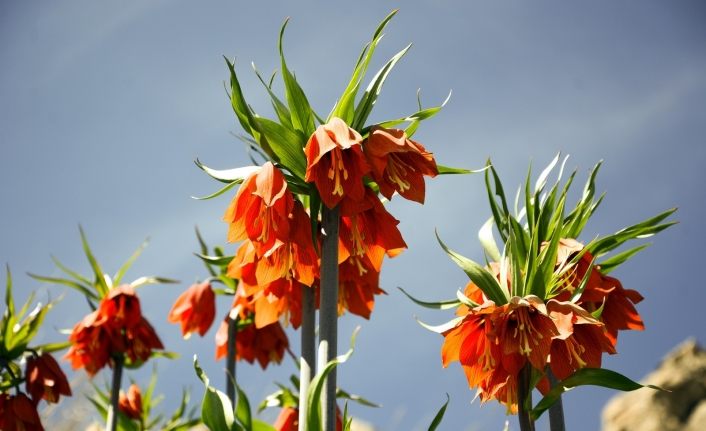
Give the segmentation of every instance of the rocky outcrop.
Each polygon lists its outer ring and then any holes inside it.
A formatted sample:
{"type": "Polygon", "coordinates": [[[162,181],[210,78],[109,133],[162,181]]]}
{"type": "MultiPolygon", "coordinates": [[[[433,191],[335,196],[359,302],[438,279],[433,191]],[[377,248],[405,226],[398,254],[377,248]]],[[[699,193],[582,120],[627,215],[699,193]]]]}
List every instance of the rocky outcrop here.
{"type": "Polygon", "coordinates": [[[603,431],[706,431],[706,352],[693,340],[688,340],[667,355],[657,369],[644,378],[641,383],[655,385],[665,389],[670,392],[644,389],[622,394],[612,399],[603,410],[603,431]]]}

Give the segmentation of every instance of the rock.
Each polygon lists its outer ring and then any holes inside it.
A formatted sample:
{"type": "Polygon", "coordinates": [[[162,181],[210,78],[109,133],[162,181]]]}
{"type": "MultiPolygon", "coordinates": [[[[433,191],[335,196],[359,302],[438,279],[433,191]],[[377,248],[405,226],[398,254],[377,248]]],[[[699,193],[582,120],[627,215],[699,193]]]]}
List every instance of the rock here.
{"type": "Polygon", "coordinates": [[[602,418],[604,431],[703,431],[706,427],[706,352],[693,340],[687,340],[667,355],[657,369],[643,379],[643,384],[651,384],[666,389],[671,392],[643,389],[615,396],[604,408],[602,418]]]}

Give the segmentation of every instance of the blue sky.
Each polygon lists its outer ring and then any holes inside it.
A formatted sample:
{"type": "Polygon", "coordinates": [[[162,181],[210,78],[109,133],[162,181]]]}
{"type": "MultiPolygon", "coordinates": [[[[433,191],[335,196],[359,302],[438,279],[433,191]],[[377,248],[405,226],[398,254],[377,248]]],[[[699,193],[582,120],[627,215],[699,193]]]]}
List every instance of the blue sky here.
{"type": "MultiPolygon", "coordinates": [[[[220,220],[229,198],[200,202],[189,197],[211,193],[218,187],[191,163],[197,157],[212,167],[231,168],[249,163],[241,145],[231,134],[241,132],[223,92],[227,71],[221,55],[235,57],[247,99],[259,113],[270,115],[267,97],[250,71],[251,60],[266,74],[278,67],[276,37],[284,17],[291,17],[285,40],[286,56],[316,110],[326,114],[345,85],[357,55],[379,21],[393,8],[402,8],[388,28],[378,52],[376,67],[410,42],[415,44],[393,73],[370,120],[384,120],[415,111],[418,87],[427,106],[439,103],[453,90],[449,105],[436,117],[423,124],[416,136],[444,164],[475,169],[490,156],[511,191],[523,180],[530,159],[538,170],[559,151],[570,156],[566,167],[579,170],[577,189],[594,163],[605,160],[597,186],[608,195],[585,233],[584,242],[675,206],[680,224],[651,240],[655,244],[615,273],[626,287],[638,289],[647,299],[638,306],[648,330],[620,335],[618,356],[607,358],[604,365],[638,379],[652,369],[666,352],[688,336],[704,341],[706,295],[699,274],[705,210],[706,116],[706,9],[701,2],[619,2],[361,1],[349,4],[328,2],[149,1],[98,2],[86,1],[0,1],[0,203],[0,260],[12,266],[20,298],[35,288],[55,298],[62,289],[42,287],[23,273],[54,274],[50,254],[87,273],[78,240],[77,224],[82,223],[104,267],[114,270],[147,235],[152,243],[129,275],[158,274],[183,280],[180,286],[153,286],[141,291],[144,307],[168,348],[182,353],[181,360],[158,362],[163,377],[159,390],[171,394],[183,385],[201,392],[189,362],[195,350],[213,375],[223,366],[212,362],[214,329],[203,339],[181,340],[176,326],[165,323],[169,306],[183,289],[205,273],[191,253],[197,249],[192,229],[197,224],[211,244],[224,244],[226,227],[220,220]]],[[[362,325],[355,356],[339,371],[341,385],[385,405],[382,409],[355,408],[353,413],[387,431],[424,430],[448,392],[452,399],[442,430],[503,429],[504,410],[492,404],[478,407],[459,367],[440,368],[440,337],[417,326],[414,316],[439,324],[451,316],[420,309],[398,294],[397,285],[426,300],[448,298],[466,282],[465,275],[448,260],[434,240],[434,228],[454,248],[473,259],[483,259],[475,233],[489,215],[481,175],[438,178],[429,183],[425,207],[395,199],[390,206],[410,247],[403,255],[386,263],[381,286],[390,294],[379,299],[371,321],[345,316],[339,337],[343,347],[354,326],[362,325]]],[[[564,398],[570,430],[597,430],[600,409],[613,393],[602,389],[577,389],[564,398]]],[[[258,367],[240,367],[241,382],[255,401],[274,389],[272,379],[284,381],[294,369],[290,363],[261,372],[258,367]]],[[[51,316],[52,328],[70,327],[88,310],[72,291],[51,316]]],[[[60,338],[47,330],[46,339],[60,338]]],[[[221,301],[219,315],[229,305],[221,301]]]]}

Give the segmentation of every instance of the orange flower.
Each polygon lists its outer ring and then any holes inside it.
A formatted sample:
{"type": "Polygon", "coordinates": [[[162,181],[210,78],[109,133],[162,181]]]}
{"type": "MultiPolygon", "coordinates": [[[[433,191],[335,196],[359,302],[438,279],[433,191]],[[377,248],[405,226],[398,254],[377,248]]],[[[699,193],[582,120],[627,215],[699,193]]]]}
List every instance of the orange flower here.
{"type": "Polygon", "coordinates": [[[616,352],[603,324],[578,305],[568,302],[562,302],[551,300],[547,303],[547,308],[558,329],[559,333],[552,342],[550,357],[551,370],[558,379],[563,380],[579,369],[585,367],[600,368],[601,364],[602,354],[606,352],[611,354],[616,352]]]}
{"type": "Polygon", "coordinates": [[[399,254],[407,246],[397,227],[399,223],[386,209],[375,193],[371,190],[366,188],[365,201],[368,206],[366,210],[350,215],[345,215],[341,217],[339,236],[339,263],[349,256],[367,257],[379,273],[385,253],[392,256],[399,254]]]}
{"type": "MultiPolygon", "coordinates": [[[[591,270],[587,284],[577,303],[589,312],[593,312],[603,307],[600,318],[604,324],[613,345],[617,343],[618,331],[630,329],[635,330],[644,330],[644,324],[634,305],[640,302],[643,298],[637,291],[630,289],[624,289],[620,281],[615,278],[600,273],[600,266],[595,265],[591,266],[593,257],[587,250],[573,266],[569,266],[564,275],[564,291],[557,296],[556,300],[568,300],[584,278],[587,271],[591,270]]],[[[585,247],[574,239],[561,239],[560,244],[557,265],[559,267],[571,265],[570,260],[585,247]]]]}
{"type": "Polygon", "coordinates": [[[470,386],[478,388],[479,396],[483,402],[494,399],[506,405],[508,412],[517,412],[517,379],[520,371],[528,361],[535,369],[544,370],[550,353],[553,338],[560,335],[544,304],[539,298],[530,295],[524,298],[514,297],[504,306],[496,306],[491,300],[475,308],[465,308],[466,314],[460,316],[461,320],[452,328],[443,333],[445,338],[442,348],[442,364],[446,367],[450,362],[459,361],[463,368],[470,386]]]}
{"type": "Polygon", "coordinates": [[[122,328],[129,328],[133,327],[139,323],[142,316],[141,311],[140,303],[134,289],[128,285],[123,285],[112,288],[100,304],[98,310],[98,325],[108,321],[111,326],[122,328]]]}
{"type": "Polygon", "coordinates": [[[434,177],[439,173],[432,153],[427,152],[422,145],[408,138],[404,130],[374,127],[369,136],[363,144],[363,149],[370,165],[373,178],[379,186],[382,195],[390,200],[395,191],[405,198],[424,204],[425,190],[424,175],[434,177]]]}
{"type": "MultiPolygon", "coordinates": [[[[276,431],[297,431],[299,422],[298,421],[299,411],[297,408],[289,407],[283,407],[273,426],[276,431]]],[[[337,408],[336,417],[336,431],[342,431],[343,426],[340,409],[337,408]]]]}
{"type": "Polygon", "coordinates": [[[119,410],[130,419],[141,420],[143,411],[141,393],[140,388],[135,384],[131,384],[126,395],[122,390],[119,396],[119,410]]]}
{"type": "Polygon", "coordinates": [[[86,316],[81,322],[77,323],[69,337],[69,341],[71,346],[65,357],[70,361],[73,369],[84,368],[90,377],[94,375],[107,364],[112,353],[112,344],[120,340],[120,337],[113,328],[106,325],[94,325],[97,315],[97,311],[86,316]]]}
{"type": "Polygon", "coordinates": [[[141,320],[134,328],[130,328],[125,331],[126,347],[126,353],[128,357],[133,363],[138,362],[143,362],[149,359],[153,350],[161,350],[165,348],[151,325],[143,316],[141,320]]]}
{"type": "Polygon", "coordinates": [[[343,200],[358,201],[363,199],[364,193],[363,176],[369,172],[370,168],[367,163],[361,147],[362,138],[359,133],[348,127],[344,121],[339,118],[334,117],[326,124],[319,126],[309,139],[304,150],[307,158],[307,166],[305,180],[309,182],[314,182],[324,204],[329,208],[333,208],[343,200]]]}
{"type": "Polygon", "coordinates": [[[188,338],[192,332],[198,331],[199,335],[204,336],[212,324],[215,317],[215,295],[211,287],[210,282],[206,282],[198,283],[193,285],[179,296],[170,311],[168,317],[168,321],[172,323],[181,323],[181,330],[184,338],[188,338]]]}
{"type": "Polygon", "coordinates": [[[29,398],[24,393],[19,393],[13,396],[6,394],[0,394],[0,429],[4,431],[42,431],[44,430],[35,406],[29,398]]]}
{"type": "Polygon", "coordinates": [[[51,354],[47,353],[43,353],[37,357],[33,355],[28,358],[26,368],[26,390],[36,404],[40,399],[44,399],[48,402],[53,403],[58,403],[60,395],[71,396],[71,390],[65,374],[51,354]]]}
{"type": "Polygon", "coordinates": [[[340,316],[346,309],[353,314],[369,319],[374,307],[374,296],[386,293],[379,286],[379,273],[367,257],[351,256],[343,262],[339,264],[339,300],[338,311],[340,316]]]}
{"type": "Polygon", "coordinates": [[[132,362],[147,360],[154,349],[163,349],[162,343],[154,330],[147,320],[142,316],[139,300],[131,286],[124,285],[112,289],[101,302],[98,309],[88,315],[75,326],[69,338],[71,346],[65,357],[70,360],[74,369],[85,367],[88,374],[92,376],[110,362],[112,356],[126,354],[132,362]]]}
{"type": "Polygon", "coordinates": [[[251,240],[261,255],[274,247],[278,242],[286,241],[289,235],[289,216],[293,207],[294,200],[283,175],[271,162],[267,162],[259,170],[248,177],[240,187],[235,197],[224,214],[223,220],[229,224],[228,241],[235,242],[247,239],[251,240]]]}
{"type": "MultiPolygon", "coordinates": [[[[277,322],[262,328],[257,328],[252,324],[244,328],[238,330],[236,337],[236,360],[245,360],[252,364],[256,359],[262,368],[265,370],[270,362],[280,363],[288,346],[288,340],[280,323],[277,322]]],[[[216,335],[216,361],[226,356],[227,352],[228,332],[228,322],[224,319],[216,335]]]]}

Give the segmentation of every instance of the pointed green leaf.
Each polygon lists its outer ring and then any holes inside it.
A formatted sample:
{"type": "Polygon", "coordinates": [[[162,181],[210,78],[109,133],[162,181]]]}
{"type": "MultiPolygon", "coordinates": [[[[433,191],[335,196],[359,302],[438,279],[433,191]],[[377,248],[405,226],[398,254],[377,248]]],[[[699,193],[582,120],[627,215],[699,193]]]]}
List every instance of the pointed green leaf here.
{"type": "Polygon", "coordinates": [[[132,265],[136,259],[140,256],[143,250],[145,249],[149,242],[149,238],[146,238],[143,242],[137,249],[122,266],[118,270],[114,277],[114,284],[119,285],[122,278],[126,272],[132,265]]]}
{"type": "Polygon", "coordinates": [[[451,250],[445,245],[436,231],[437,239],[442,248],[449,256],[469,277],[485,294],[487,297],[498,305],[503,305],[507,303],[508,299],[503,292],[495,276],[483,267],[475,262],[451,250]]]}
{"type": "Polygon", "coordinates": [[[282,75],[285,87],[285,93],[291,115],[292,125],[295,129],[300,131],[307,137],[311,135],[314,131],[314,115],[304,92],[288,68],[286,64],[282,43],[284,32],[288,23],[289,19],[286,19],[281,28],[278,45],[279,49],[281,63],[282,75]]]}
{"type": "Polygon", "coordinates": [[[415,318],[418,324],[424,328],[430,331],[435,333],[442,334],[456,327],[465,317],[457,317],[443,324],[439,325],[430,325],[425,323],[420,320],[415,318]]]}
{"type": "Polygon", "coordinates": [[[608,274],[617,267],[628,260],[641,251],[648,247],[651,244],[645,244],[635,247],[617,254],[599,263],[600,271],[603,274],[608,274]]]}
{"type": "Polygon", "coordinates": [[[274,94],[271,88],[272,82],[274,78],[274,74],[273,74],[269,84],[264,81],[253,62],[251,64],[254,71],[257,77],[263,85],[268,93],[271,99],[272,104],[276,114],[281,124],[285,127],[291,129],[293,128],[291,120],[291,114],[289,110],[285,104],[274,94]]]}
{"type": "Polygon", "coordinates": [[[175,284],[180,282],[177,280],[162,277],[154,276],[143,276],[131,282],[130,285],[131,287],[136,288],[146,285],[157,284],[175,284]]]}
{"type": "Polygon", "coordinates": [[[195,196],[191,196],[192,199],[197,200],[208,200],[222,195],[237,185],[241,184],[243,182],[239,181],[233,181],[215,192],[209,195],[200,197],[195,196]]]}
{"type": "Polygon", "coordinates": [[[433,420],[428,429],[428,431],[435,431],[441,422],[445,413],[447,407],[450,401],[450,396],[449,398],[448,392],[446,395],[447,399],[446,401],[439,410],[435,416],[433,420]]]}
{"type": "Polygon", "coordinates": [[[645,387],[660,390],[662,389],[651,385],[643,385],[632,380],[614,371],[598,368],[582,368],[567,378],[561,381],[546,394],[534,408],[530,414],[536,419],[556,401],[562,393],[577,386],[588,385],[599,386],[624,391],[631,391],[645,387]]]}
{"type": "Polygon", "coordinates": [[[53,277],[42,276],[31,273],[27,273],[27,275],[36,280],[44,282],[64,285],[72,288],[80,292],[87,297],[96,300],[100,299],[98,295],[89,287],[84,286],[74,281],[66,279],[53,277]]]}
{"type": "Polygon", "coordinates": [[[410,294],[400,287],[397,288],[406,296],[415,303],[421,306],[426,308],[442,310],[454,308],[459,306],[461,302],[457,299],[446,300],[442,301],[432,302],[422,301],[415,298],[410,294]]]}
{"type": "Polygon", "coordinates": [[[235,384],[238,394],[237,399],[237,403],[235,415],[239,423],[243,426],[245,430],[249,430],[253,428],[252,421],[251,410],[249,401],[245,393],[240,386],[235,384]]]}
{"type": "Polygon", "coordinates": [[[84,252],[94,272],[95,278],[95,288],[100,298],[104,297],[108,292],[110,288],[107,283],[105,278],[105,274],[102,270],[99,264],[93,255],[82,227],[79,226],[80,235],[84,252]]]}
{"type": "Polygon", "coordinates": [[[202,170],[211,177],[221,182],[228,184],[235,182],[240,184],[247,178],[261,169],[261,166],[246,166],[233,169],[219,170],[211,168],[205,165],[197,158],[194,162],[198,168],[202,170]]]}
{"type": "Polygon", "coordinates": [[[212,431],[224,431],[231,430],[235,422],[233,411],[233,407],[227,396],[223,393],[210,386],[210,382],[207,376],[200,366],[196,355],[194,355],[194,368],[198,377],[203,383],[206,389],[202,403],[201,419],[208,428],[212,431]]]}
{"type": "Polygon", "coordinates": [[[367,71],[371,59],[377,46],[382,38],[382,31],[392,18],[399,10],[393,10],[378,26],[374,33],[370,43],[366,45],[357,62],[350,80],[339,101],[334,108],[330,117],[333,116],[341,118],[347,124],[351,124],[354,118],[354,104],[361,82],[367,71]]]}
{"type": "Polygon", "coordinates": [[[353,122],[351,127],[356,130],[362,130],[368,117],[372,110],[382,89],[385,80],[398,61],[404,56],[411,46],[410,44],[390,59],[378,72],[374,77],[366,90],[356,108],[353,122]]]}
{"type": "Polygon", "coordinates": [[[273,152],[275,153],[280,163],[299,179],[303,180],[306,172],[306,157],[303,148],[306,144],[307,137],[300,132],[285,127],[271,120],[261,117],[256,117],[255,120],[267,139],[273,152]]]}
{"type": "Polygon", "coordinates": [[[481,243],[487,255],[492,261],[499,262],[501,261],[501,255],[496,242],[494,238],[493,233],[494,218],[490,217],[484,224],[479,231],[478,236],[481,243]]]}

